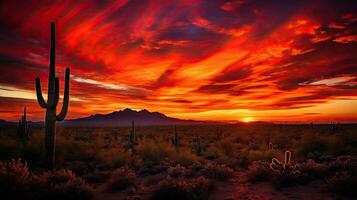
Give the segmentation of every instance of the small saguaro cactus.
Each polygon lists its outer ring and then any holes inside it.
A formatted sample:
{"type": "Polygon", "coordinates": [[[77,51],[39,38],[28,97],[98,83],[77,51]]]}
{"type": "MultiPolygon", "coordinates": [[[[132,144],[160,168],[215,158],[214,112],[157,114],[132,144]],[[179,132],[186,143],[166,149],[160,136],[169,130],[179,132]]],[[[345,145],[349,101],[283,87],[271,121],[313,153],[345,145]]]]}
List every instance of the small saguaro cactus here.
{"type": "Polygon", "coordinates": [[[177,130],[175,125],[174,128],[174,133],[172,139],[172,145],[176,147],[174,148],[178,148],[179,144],[179,140],[177,130]]]}
{"type": "Polygon", "coordinates": [[[66,67],[65,76],[65,85],[64,90],[63,103],[61,111],[57,116],[56,113],[56,109],[59,99],[59,79],[56,75],[55,70],[55,24],[53,21],[51,24],[51,34],[50,57],[49,71],[48,82],[48,92],[47,103],[44,99],[42,93],[40,81],[39,77],[36,78],[36,89],[37,99],[40,107],[46,109],[45,126],[45,137],[46,159],[46,167],[51,170],[55,169],[54,168],[55,160],[55,149],[56,127],[56,121],[60,121],[64,120],[68,110],[69,98],[69,89],[70,69],[66,67]]]}
{"type": "Polygon", "coordinates": [[[268,146],[269,150],[272,150],[270,151],[274,150],[274,146],[272,142],[269,142],[268,146]]]}
{"type": "Polygon", "coordinates": [[[137,137],[135,127],[134,120],[132,120],[132,127],[130,133],[130,144],[132,145],[136,145],[137,143],[137,137]]]}
{"type": "Polygon", "coordinates": [[[202,144],[201,137],[197,136],[196,137],[194,141],[193,148],[196,154],[199,156],[202,154],[203,150],[202,144]]]}
{"type": "Polygon", "coordinates": [[[296,175],[296,176],[300,175],[301,172],[298,170],[298,166],[297,164],[293,165],[291,163],[291,151],[285,151],[285,154],[284,163],[280,162],[277,158],[273,158],[270,165],[270,168],[278,173],[283,176],[287,176],[296,175]]]}
{"type": "Polygon", "coordinates": [[[30,128],[27,121],[26,112],[26,107],[24,107],[23,115],[22,116],[20,121],[19,119],[18,134],[18,135],[21,140],[24,144],[29,140],[30,128]]]}

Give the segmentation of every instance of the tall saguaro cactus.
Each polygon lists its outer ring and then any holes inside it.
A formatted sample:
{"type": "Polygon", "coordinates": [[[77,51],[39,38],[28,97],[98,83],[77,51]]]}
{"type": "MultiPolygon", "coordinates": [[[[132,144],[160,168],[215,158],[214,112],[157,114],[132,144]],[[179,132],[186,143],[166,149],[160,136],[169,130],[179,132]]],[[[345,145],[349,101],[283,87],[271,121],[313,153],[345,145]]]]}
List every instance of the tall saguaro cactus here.
{"type": "Polygon", "coordinates": [[[48,97],[46,103],[43,97],[41,88],[40,79],[38,76],[36,79],[36,89],[37,99],[40,107],[46,109],[45,130],[45,137],[46,159],[46,164],[48,169],[54,169],[55,157],[55,151],[56,121],[62,121],[65,117],[67,113],[69,101],[69,89],[70,69],[66,67],[65,76],[65,86],[63,100],[63,104],[61,112],[56,116],[56,109],[59,99],[59,78],[55,76],[55,24],[53,21],[51,24],[51,35],[50,58],[49,74],[48,83],[48,97]]]}

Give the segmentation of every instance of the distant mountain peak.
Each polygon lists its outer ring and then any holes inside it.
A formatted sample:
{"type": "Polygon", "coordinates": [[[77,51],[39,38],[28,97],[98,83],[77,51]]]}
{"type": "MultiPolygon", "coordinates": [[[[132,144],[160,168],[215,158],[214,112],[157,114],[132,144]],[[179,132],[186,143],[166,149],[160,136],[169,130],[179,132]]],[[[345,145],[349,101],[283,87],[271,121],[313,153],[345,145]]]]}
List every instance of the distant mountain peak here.
{"type": "Polygon", "coordinates": [[[91,115],[87,117],[69,120],[67,120],[63,123],[66,125],[97,126],[129,126],[134,119],[136,125],[164,125],[195,124],[206,124],[210,122],[187,120],[183,120],[166,116],[165,114],[158,112],[151,112],[146,109],[144,109],[137,111],[129,108],[125,108],[125,109],[117,111],[107,114],[97,114],[91,115]]]}

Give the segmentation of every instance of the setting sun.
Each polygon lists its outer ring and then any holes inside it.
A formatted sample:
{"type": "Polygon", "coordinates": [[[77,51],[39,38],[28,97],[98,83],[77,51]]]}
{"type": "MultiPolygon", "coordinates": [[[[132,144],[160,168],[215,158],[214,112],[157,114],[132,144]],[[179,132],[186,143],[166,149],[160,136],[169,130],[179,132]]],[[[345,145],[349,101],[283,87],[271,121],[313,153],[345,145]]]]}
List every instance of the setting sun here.
{"type": "Polygon", "coordinates": [[[245,117],[244,119],[243,117],[241,121],[245,123],[247,123],[255,121],[253,117],[245,117]]]}

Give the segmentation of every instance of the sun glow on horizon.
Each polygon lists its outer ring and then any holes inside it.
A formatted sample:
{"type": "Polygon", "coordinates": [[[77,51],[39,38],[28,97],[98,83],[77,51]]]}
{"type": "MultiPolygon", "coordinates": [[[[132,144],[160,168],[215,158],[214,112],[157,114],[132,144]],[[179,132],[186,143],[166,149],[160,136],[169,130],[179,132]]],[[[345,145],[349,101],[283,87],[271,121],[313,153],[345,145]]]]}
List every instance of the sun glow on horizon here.
{"type": "Polygon", "coordinates": [[[245,117],[241,119],[242,122],[247,123],[253,122],[256,120],[252,117],[245,117]]]}

